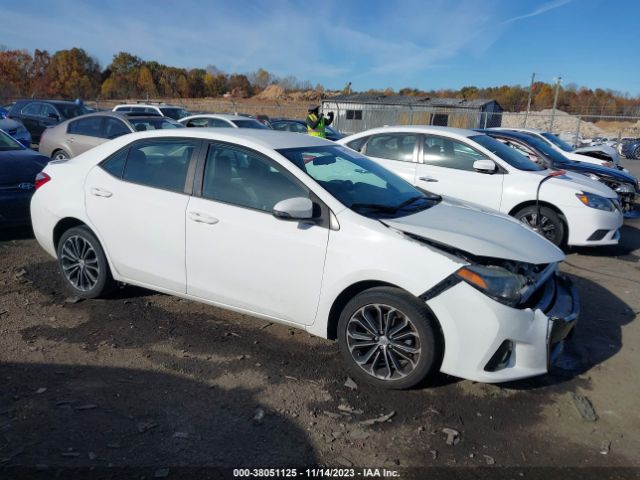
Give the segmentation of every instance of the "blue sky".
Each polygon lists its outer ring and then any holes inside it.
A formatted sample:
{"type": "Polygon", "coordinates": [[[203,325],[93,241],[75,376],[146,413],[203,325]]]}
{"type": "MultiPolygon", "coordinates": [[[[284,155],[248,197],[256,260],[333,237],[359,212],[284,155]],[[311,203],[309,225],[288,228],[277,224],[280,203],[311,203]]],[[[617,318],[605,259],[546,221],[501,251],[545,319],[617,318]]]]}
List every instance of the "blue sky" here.
{"type": "Polygon", "coordinates": [[[312,1],[273,0],[268,1],[166,0],[48,0],[0,0],[0,44],[8,48],[57,50],[77,46],[85,49],[105,66],[118,51],[127,51],[145,59],[182,67],[204,67],[211,64],[227,72],[248,73],[261,67],[280,76],[291,75],[336,89],[351,81],[354,89],[415,87],[420,89],[457,88],[466,85],[487,86],[528,83],[533,71],[539,80],[550,82],[560,74],[564,83],[607,88],[640,95],[639,29],[640,1],[607,0],[404,0],[388,1],[334,0],[312,1]]]}

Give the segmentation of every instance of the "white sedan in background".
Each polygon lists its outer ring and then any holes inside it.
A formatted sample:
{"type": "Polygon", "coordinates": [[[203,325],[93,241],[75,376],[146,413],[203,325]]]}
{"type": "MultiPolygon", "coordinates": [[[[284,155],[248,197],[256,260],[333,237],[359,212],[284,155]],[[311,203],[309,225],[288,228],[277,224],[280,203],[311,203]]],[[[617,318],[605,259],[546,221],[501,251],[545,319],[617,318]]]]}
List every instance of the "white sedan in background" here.
{"type": "Polygon", "coordinates": [[[618,244],[623,217],[616,193],[606,186],[581,174],[569,173],[542,181],[553,172],[539,166],[521,154],[487,135],[470,130],[441,127],[419,126],[398,126],[373,129],[344,138],[337,142],[366,155],[420,188],[439,194],[467,201],[511,215],[534,228],[556,245],[591,246],[618,244]]]}
{"type": "Polygon", "coordinates": [[[302,328],[315,335],[336,339],[350,373],[381,388],[409,388],[436,370],[483,382],[501,382],[545,373],[576,321],[580,305],[569,280],[558,273],[558,263],[565,259],[561,250],[511,217],[445,201],[440,196],[424,193],[361,154],[323,139],[291,133],[236,129],[184,129],[137,133],[123,136],[70,160],[52,162],[39,174],[31,208],[34,233],[41,246],[58,261],[62,279],[72,294],[89,299],[105,294],[116,280],[302,328]]]}
{"type": "Polygon", "coordinates": [[[544,141],[564,156],[568,160],[601,165],[626,171],[621,165],[619,152],[615,148],[608,145],[602,145],[574,148],[568,143],[552,133],[537,129],[527,128],[520,128],[494,127],[489,130],[508,130],[524,132],[531,134],[544,141]]]}
{"type": "Polygon", "coordinates": [[[240,115],[222,114],[196,114],[183,118],[178,121],[187,127],[221,128],[237,128],[260,129],[267,129],[269,128],[257,120],[253,118],[240,115]]]}

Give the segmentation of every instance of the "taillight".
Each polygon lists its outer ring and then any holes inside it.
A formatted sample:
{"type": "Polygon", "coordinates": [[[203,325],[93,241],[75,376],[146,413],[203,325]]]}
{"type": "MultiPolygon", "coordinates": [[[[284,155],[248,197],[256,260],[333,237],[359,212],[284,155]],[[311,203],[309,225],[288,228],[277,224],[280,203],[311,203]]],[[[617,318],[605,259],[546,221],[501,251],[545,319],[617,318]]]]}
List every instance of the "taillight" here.
{"type": "Polygon", "coordinates": [[[38,189],[52,179],[51,178],[50,176],[44,172],[39,172],[41,173],[38,173],[35,179],[35,187],[36,191],[38,189]]]}

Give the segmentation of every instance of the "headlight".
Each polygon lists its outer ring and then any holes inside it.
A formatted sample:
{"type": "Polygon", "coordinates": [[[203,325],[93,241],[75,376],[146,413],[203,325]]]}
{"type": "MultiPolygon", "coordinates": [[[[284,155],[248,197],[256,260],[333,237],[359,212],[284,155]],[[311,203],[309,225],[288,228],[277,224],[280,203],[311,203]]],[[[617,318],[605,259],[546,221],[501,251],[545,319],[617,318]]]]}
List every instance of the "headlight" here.
{"type": "Polygon", "coordinates": [[[607,198],[603,197],[599,195],[588,193],[580,193],[575,196],[585,205],[592,208],[605,211],[614,211],[615,207],[613,203],[607,198]]]}
{"type": "Polygon", "coordinates": [[[616,186],[615,191],[619,193],[635,193],[635,187],[627,183],[622,183],[617,187],[616,186]]]}
{"type": "Polygon", "coordinates": [[[456,273],[457,276],[472,286],[480,290],[489,296],[503,303],[514,305],[519,302],[524,291],[530,283],[525,276],[513,273],[504,268],[496,266],[469,265],[459,269],[456,273]]]}

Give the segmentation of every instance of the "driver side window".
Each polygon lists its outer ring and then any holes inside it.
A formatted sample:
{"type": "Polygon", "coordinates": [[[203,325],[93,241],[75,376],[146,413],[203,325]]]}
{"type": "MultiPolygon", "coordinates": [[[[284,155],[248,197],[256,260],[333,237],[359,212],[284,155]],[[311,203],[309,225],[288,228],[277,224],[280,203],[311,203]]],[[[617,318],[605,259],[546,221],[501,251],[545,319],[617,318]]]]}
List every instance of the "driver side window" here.
{"type": "Polygon", "coordinates": [[[253,152],[242,149],[213,144],[209,148],[206,160],[203,180],[202,197],[242,207],[259,210],[271,213],[275,204],[282,200],[295,197],[309,197],[309,191],[280,166],[253,152]]]}
{"type": "Polygon", "coordinates": [[[441,137],[429,136],[425,136],[424,142],[422,159],[424,164],[459,170],[474,171],[473,165],[475,161],[488,159],[487,157],[464,143],[441,137]]]}

